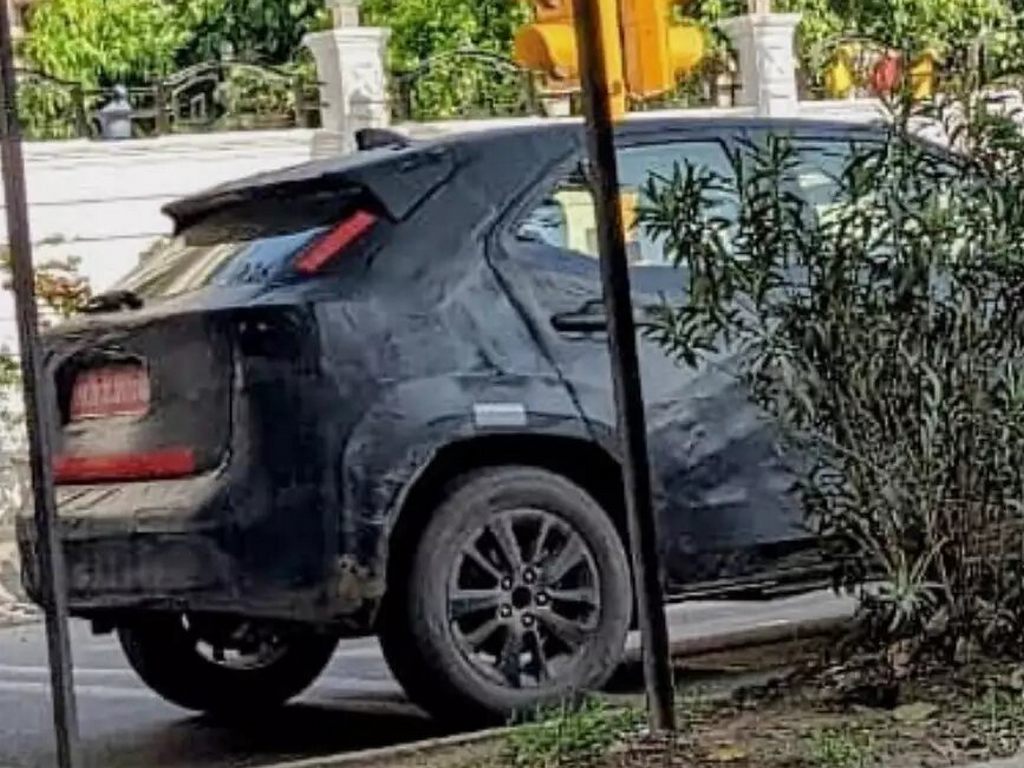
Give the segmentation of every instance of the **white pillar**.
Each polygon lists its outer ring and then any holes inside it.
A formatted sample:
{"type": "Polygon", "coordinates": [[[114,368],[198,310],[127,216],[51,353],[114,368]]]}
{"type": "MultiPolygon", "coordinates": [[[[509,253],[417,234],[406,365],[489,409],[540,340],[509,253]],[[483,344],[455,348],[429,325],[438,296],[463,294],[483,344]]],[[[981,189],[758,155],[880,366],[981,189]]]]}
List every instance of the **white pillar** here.
{"type": "Polygon", "coordinates": [[[21,41],[24,37],[24,11],[23,7],[26,3],[26,0],[6,0],[8,8],[8,13],[11,24],[11,36],[14,41],[21,41]]]}
{"type": "Polygon", "coordinates": [[[738,100],[741,106],[755,107],[759,115],[776,117],[795,116],[799,110],[794,43],[796,30],[802,17],[798,14],[754,13],[724,20],[718,25],[729,37],[738,55],[739,76],[741,85],[738,100]]]}
{"type": "Polygon", "coordinates": [[[390,125],[391,115],[387,89],[387,45],[391,34],[390,29],[359,27],[359,9],[363,0],[328,0],[336,25],[332,29],[307,35],[303,42],[311,51],[315,59],[320,85],[322,128],[314,138],[312,154],[316,158],[356,151],[355,132],[367,128],[384,128],[390,125]]]}

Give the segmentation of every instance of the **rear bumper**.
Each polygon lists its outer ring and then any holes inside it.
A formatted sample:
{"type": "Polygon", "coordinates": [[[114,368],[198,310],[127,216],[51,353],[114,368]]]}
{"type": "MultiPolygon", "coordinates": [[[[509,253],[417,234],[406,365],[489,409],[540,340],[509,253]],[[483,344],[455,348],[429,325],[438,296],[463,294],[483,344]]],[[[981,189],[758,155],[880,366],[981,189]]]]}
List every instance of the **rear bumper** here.
{"type": "MultiPolygon", "coordinates": [[[[278,509],[247,508],[242,514],[224,472],[177,480],[58,488],[58,504],[71,614],[91,618],[134,611],[159,610],[225,613],[321,623],[341,622],[357,633],[370,621],[352,606],[339,606],[329,598],[339,577],[337,560],[325,554],[323,530],[300,521],[324,516],[309,513],[317,508],[312,490],[291,492],[278,509]],[[284,530],[281,521],[291,519],[291,530],[284,530]],[[304,508],[306,516],[293,513],[304,508]]],[[[23,577],[28,594],[38,602],[42,594],[36,531],[30,519],[18,520],[18,539],[22,551],[23,577]]]]}

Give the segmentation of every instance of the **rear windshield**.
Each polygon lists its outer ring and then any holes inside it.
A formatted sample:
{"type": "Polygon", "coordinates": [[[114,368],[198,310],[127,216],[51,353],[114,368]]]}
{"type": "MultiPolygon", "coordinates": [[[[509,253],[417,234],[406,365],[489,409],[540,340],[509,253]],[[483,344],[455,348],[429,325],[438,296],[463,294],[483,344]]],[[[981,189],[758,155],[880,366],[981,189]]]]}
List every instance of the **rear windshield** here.
{"type": "Polygon", "coordinates": [[[334,191],[285,200],[277,199],[250,202],[218,210],[157,247],[142,258],[138,266],[115,286],[114,290],[129,291],[144,299],[152,300],[171,297],[211,286],[233,286],[249,284],[269,284],[285,280],[294,275],[293,263],[298,253],[354,209],[355,195],[334,191]]]}

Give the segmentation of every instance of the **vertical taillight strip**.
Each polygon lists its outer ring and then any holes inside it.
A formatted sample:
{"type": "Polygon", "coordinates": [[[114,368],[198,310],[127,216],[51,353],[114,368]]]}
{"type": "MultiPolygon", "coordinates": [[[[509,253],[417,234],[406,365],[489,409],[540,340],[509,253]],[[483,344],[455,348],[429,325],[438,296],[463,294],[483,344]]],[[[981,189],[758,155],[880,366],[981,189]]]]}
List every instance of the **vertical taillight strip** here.
{"type": "Polygon", "coordinates": [[[378,220],[377,216],[365,210],[358,210],[308,247],[296,258],[295,267],[298,272],[307,275],[317,274],[325,265],[373,228],[378,220]]]}

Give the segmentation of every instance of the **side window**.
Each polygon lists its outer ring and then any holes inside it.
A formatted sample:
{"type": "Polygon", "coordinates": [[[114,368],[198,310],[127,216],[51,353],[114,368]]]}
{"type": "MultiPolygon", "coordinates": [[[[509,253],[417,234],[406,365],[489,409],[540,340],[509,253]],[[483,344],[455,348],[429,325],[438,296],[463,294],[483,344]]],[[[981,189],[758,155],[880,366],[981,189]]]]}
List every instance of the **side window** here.
{"type": "Polygon", "coordinates": [[[796,144],[800,157],[800,163],[797,174],[798,193],[816,214],[819,221],[824,220],[841,202],[837,199],[839,191],[839,181],[850,162],[855,146],[847,142],[829,141],[811,141],[796,144]]]}
{"type": "MultiPolygon", "coordinates": [[[[660,266],[669,263],[661,243],[652,239],[636,224],[636,210],[641,201],[642,190],[653,173],[670,178],[676,165],[688,161],[696,166],[708,169],[726,177],[731,176],[732,171],[723,147],[715,141],[698,142],[694,141],[646,145],[621,149],[618,154],[621,191],[620,195],[629,261],[636,266],[660,266]]],[[[521,238],[542,242],[553,247],[569,250],[594,258],[598,256],[595,206],[591,192],[582,175],[577,171],[560,180],[548,196],[522,219],[517,228],[517,235],[521,238]]]]}

